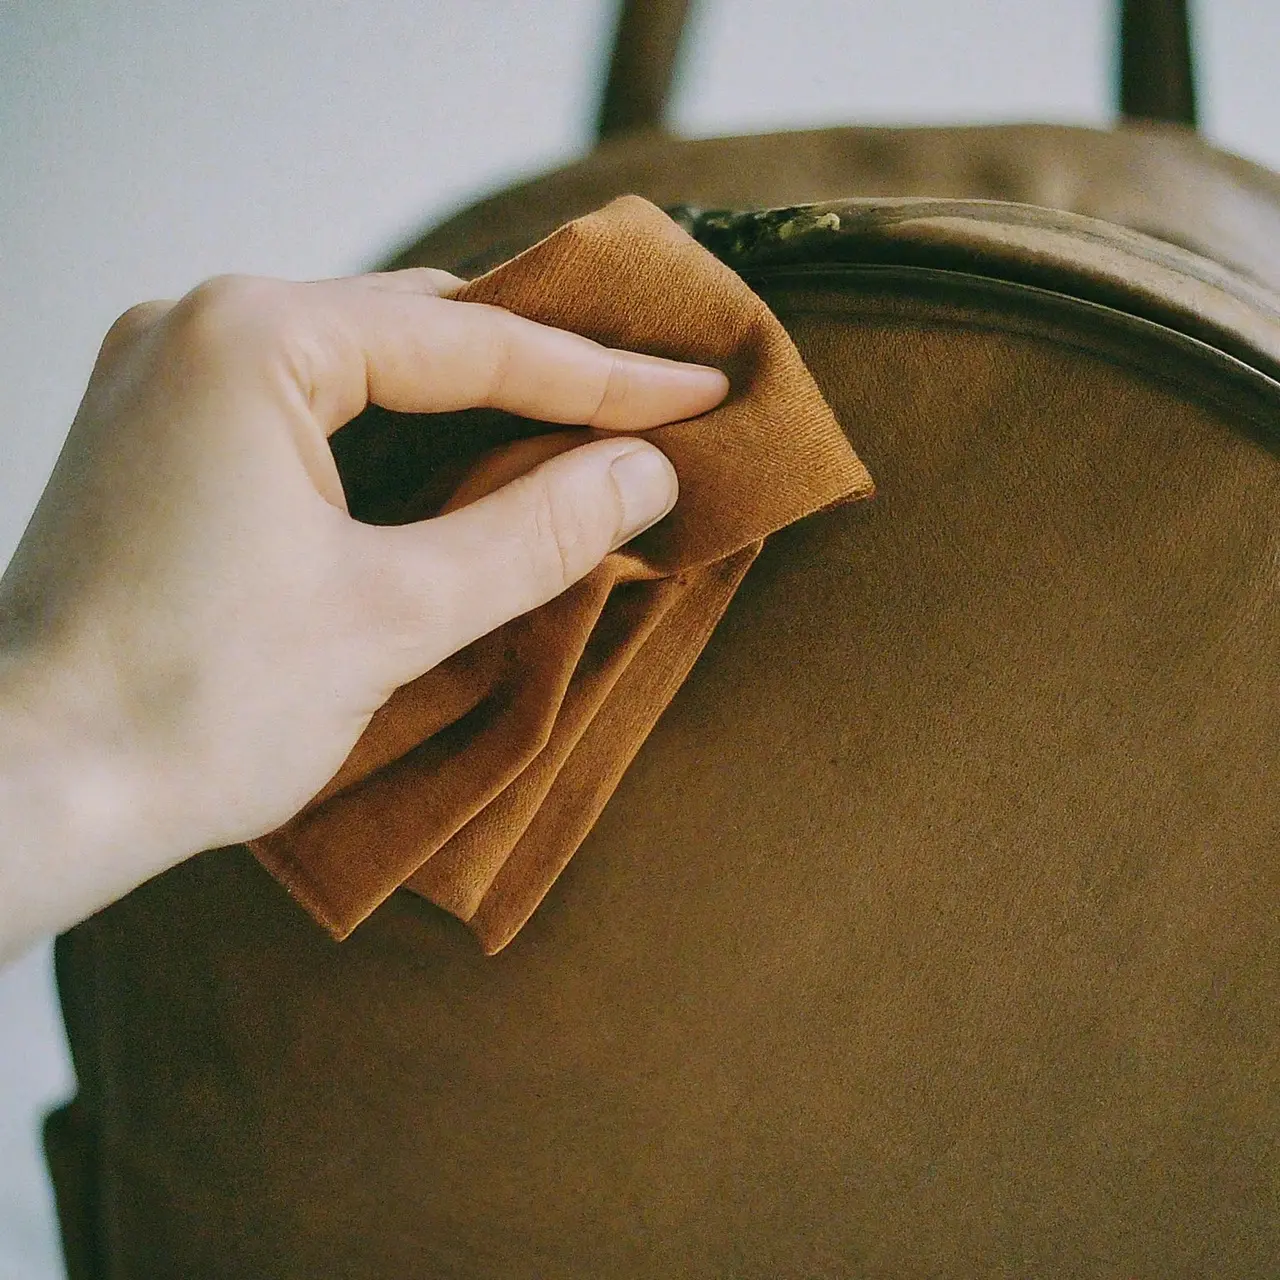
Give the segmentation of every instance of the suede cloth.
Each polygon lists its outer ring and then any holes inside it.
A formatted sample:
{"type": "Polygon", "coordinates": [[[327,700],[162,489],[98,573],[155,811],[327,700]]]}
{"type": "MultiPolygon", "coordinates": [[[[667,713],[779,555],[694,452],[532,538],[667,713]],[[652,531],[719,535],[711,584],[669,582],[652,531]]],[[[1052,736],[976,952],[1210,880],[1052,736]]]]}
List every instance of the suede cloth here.
{"type": "MultiPolygon", "coordinates": [[[[591,828],[636,753],[703,648],[767,535],[813,512],[873,493],[873,485],[783,327],[743,281],[644,199],[627,196],[562,228],[515,259],[467,285],[458,296],[586,335],[607,345],[720,366],[734,386],[726,403],[704,416],[644,433],[673,461],[682,493],[673,511],[554,600],[483,637],[397,692],[377,714],[337,775],[292,821],[249,845],[257,857],[334,937],[343,938],[398,887],[407,886],[468,923],[488,955],[500,950],[524,924],[591,828]]],[[[558,430],[479,458],[443,510],[473,501],[540,460],[601,433],[558,430]]],[[[401,513],[406,521],[441,512],[430,481],[401,513]]]]}

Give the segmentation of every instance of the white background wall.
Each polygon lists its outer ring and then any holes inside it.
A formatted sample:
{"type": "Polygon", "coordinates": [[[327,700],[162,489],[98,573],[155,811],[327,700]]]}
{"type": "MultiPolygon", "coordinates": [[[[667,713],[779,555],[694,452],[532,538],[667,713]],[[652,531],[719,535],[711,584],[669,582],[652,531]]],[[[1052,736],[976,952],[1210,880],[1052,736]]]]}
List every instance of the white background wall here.
{"type": "MultiPolygon", "coordinates": [[[[177,297],[207,275],[230,270],[305,279],[360,270],[427,222],[480,193],[568,158],[586,147],[614,0],[400,0],[172,3],[156,0],[0,0],[0,564],[11,556],[55,459],[104,331],[119,312],[144,297],[177,297]]],[[[673,117],[683,132],[708,134],[850,122],[944,122],[1036,119],[1105,125],[1111,116],[1112,0],[727,0],[702,0],[687,47],[673,117]]],[[[47,946],[0,974],[0,1280],[46,1280],[60,1273],[48,1192],[37,1150],[38,1116],[72,1087],[51,989],[47,946]]],[[[1278,0],[1202,0],[1196,14],[1205,131],[1221,144],[1280,169],[1280,103],[1274,88],[1280,41],[1278,0]]]]}

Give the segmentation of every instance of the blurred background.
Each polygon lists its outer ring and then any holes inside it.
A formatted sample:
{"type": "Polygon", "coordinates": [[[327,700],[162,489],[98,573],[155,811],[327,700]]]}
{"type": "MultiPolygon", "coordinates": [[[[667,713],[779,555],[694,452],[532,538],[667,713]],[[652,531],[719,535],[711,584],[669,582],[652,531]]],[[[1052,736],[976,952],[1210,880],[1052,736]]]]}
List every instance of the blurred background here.
{"type": "MultiPolygon", "coordinates": [[[[306,279],[360,271],[460,205],[503,184],[573,158],[588,147],[616,12],[614,0],[467,0],[182,4],[140,0],[5,0],[0,6],[0,521],[0,563],[7,563],[44,486],[81,395],[101,337],[116,315],[137,300],[179,296],[208,275],[230,271],[306,279]]],[[[706,135],[851,123],[948,123],[1035,120],[1105,126],[1113,120],[1113,0],[788,0],[700,0],[677,69],[672,123],[683,134],[706,135]]],[[[0,974],[0,1280],[51,1280],[62,1271],[38,1139],[39,1116],[73,1086],[54,1000],[49,946],[43,944],[0,974]]],[[[1256,0],[1201,0],[1193,7],[1202,129],[1217,144],[1280,169],[1280,100],[1274,92],[1280,5],[1256,0]]]]}

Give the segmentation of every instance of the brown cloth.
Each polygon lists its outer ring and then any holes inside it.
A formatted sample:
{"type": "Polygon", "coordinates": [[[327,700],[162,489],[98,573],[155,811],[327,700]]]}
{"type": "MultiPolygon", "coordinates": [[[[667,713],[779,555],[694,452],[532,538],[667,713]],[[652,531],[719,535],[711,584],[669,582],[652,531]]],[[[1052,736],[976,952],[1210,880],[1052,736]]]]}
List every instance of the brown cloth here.
{"type": "MultiPolygon", "coordinates": [[[[489,955],[501,949],[528,919],[592,826],[630,762],[703,648],[767,535],[817,510],[873,493],[873,485],[783,327],[745,283],[646,200],[626,196],[573,223],[463,289],[460,299],[499,305],[519,315],[586,335],[606,345],[724,367],[734,386],[726,403],[704,416],[644,433],[671,459],[680,481],[680,498],[670,514],[549,603],[495,630],[401,689],[379,710],[335,778],[290,823],[249,844],[255,855],[336,938],[344,937],[397,888],[406,885],[468,923],[489,955]]],[[[560,430],[524,446],[515,470],[510,450],[481,458],[445,509],[473,500],[537,461],[592,436],[560,430]]],[[[436,514],[420,501],[407,519],[436,514]]]]}

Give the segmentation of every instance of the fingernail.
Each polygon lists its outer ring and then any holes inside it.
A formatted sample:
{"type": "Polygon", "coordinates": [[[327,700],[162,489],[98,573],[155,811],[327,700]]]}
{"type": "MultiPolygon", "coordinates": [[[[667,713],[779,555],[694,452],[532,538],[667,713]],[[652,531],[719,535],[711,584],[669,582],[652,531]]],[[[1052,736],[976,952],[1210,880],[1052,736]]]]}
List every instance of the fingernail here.
{"type": "Polygon", "coordinates": [[[727,381],[727,376],[719,368],[694,362],[663,359],[662,363],[669,368],[679,370],[691,377],[699,377],[713,379],[719,381],[727,381]]]}
{"type": "Polygon", "coordinates": [[[729,379],[724,372],[713,366],[658,357],[643,356],[638,358],[653,368],[660,368],[671,378],[680,383],[691,384],[707,391],[714,391],[722,397],[729,391],[729,379]]]}
{"type": "Polygon", "coordinates": [[[643,445],[631,449],[614,459],[610,466],[610,472],[622,500],[624,515],[621,528],[611,550],[616,548],[653,525],[672,509],[678,495],[678,482],[674,468],[662,452],[653,445],[643,445]]]}

